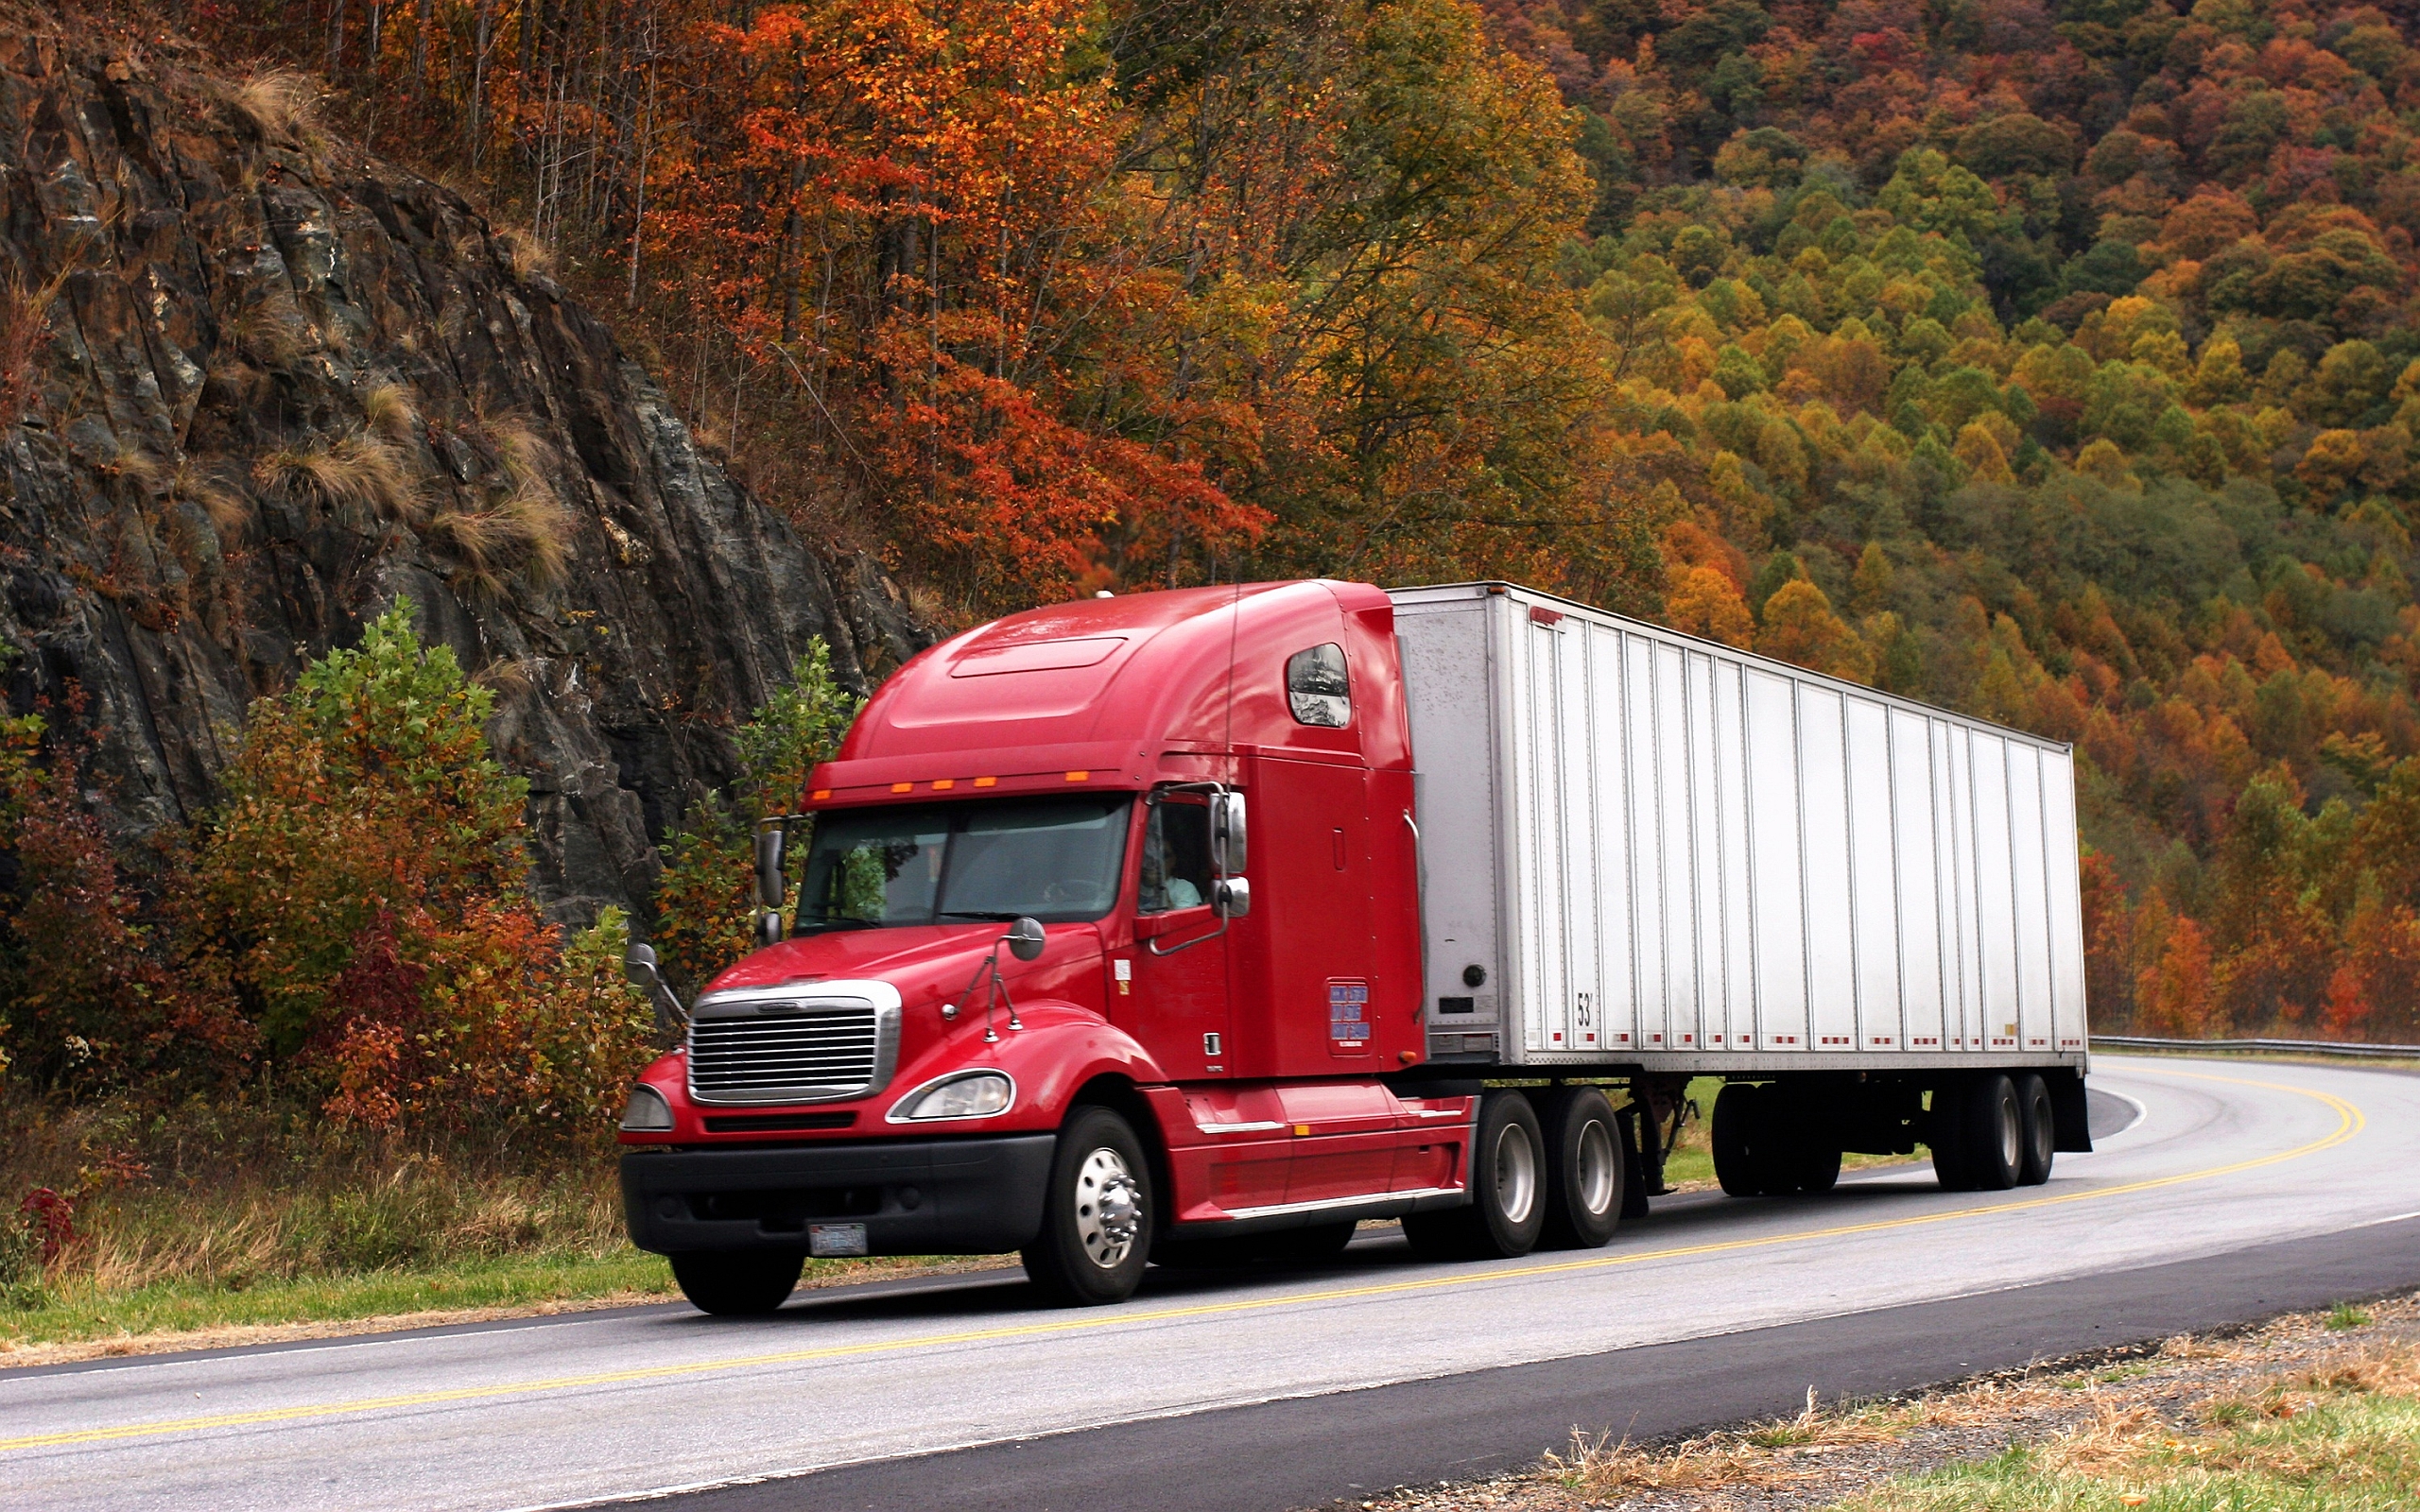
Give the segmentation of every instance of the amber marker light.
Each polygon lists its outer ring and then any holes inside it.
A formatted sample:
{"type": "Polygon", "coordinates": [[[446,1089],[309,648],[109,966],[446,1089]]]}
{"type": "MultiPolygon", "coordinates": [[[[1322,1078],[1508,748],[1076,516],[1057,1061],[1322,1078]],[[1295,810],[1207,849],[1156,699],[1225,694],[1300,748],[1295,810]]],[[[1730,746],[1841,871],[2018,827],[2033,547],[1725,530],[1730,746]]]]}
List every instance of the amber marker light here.
{"type": "Polygon", "coordinates": [[[828,799],[831,796],[832,790],[827,788],[813,790],[810,796],[810,800],[817,801],[828,799]]]}
{"type": "Polygon", "coordinates": [[[988,788],[995,785],[997,781],[996,777],[991,776],[980,776],[974,779],[973,785],[978,788],[988,788]]]}
{"type": "Polygon", "coordinates": [[[953,789],[956,784],[955,780],[943,779],[934,781],[931,785],[934,791],[947,791],[953,789]]]}
{"type": "Polygon", "coordinates": [[[912,792],[914,784],[910,782],[901,782],[890,784],[890,791],[895,794],[903,794],[912,792]]]}
{"type": "Polygon", "coordinates": [[[1081,782],[1088,781],[1090,774],[1088,770],[1070,770],[1065,773],[1065,780],[1069,782],[1081,782]]]}

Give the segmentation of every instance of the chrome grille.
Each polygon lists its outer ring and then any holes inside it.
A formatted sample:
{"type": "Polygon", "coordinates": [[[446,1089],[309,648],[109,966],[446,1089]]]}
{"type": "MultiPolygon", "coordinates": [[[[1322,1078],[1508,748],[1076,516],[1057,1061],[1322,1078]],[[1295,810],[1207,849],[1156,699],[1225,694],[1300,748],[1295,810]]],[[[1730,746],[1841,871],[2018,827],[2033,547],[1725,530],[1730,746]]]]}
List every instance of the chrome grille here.
{"type": "Polygon", "coordinates": [[[871,1094],[889,1083],[897,1054],[898,1009],[864,1001],[803,1001],[787,995],[738,994],[722,1001],[719,994],[699,1005],[688,1036],[687,1073],[692,1098],[701,1104],[763,1104],[840,1100],[871,1094]]]}

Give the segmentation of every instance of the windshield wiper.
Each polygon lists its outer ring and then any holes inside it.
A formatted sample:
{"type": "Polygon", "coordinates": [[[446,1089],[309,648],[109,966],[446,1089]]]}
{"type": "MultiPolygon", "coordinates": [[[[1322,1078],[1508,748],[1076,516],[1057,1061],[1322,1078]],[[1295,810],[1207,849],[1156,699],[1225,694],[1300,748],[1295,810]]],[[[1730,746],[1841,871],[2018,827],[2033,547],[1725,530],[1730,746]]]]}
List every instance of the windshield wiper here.
{"type": "Polygon", "coordinates": [[[1013,912],[951,910],[936,912],[936,919],[958,919],[998,921],[1013,921],[1022,916],[1013,912]]]}
{"type": "Polygon", "coordinates": [[[883,927],[881,921],[840,918],[834,919],[801,919],[798,927],[822,930],[860,929],[883,927]]]}

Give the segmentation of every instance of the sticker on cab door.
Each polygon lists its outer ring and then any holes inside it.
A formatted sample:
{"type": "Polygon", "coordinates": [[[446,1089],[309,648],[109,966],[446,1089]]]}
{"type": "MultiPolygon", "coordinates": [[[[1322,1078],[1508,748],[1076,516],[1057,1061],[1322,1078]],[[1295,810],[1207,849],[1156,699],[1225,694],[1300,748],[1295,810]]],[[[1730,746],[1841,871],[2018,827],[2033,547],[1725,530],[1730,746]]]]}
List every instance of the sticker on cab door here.
{"type": "Polygon", "coordinates": [[[1340,1055],[1361,1054],[1366,1050],[1369,1038],[1368,1012],[1370,989],[1365,980],[1331,980],[1328,986],[1329,1022],[1332,1052],[1340,1055]]]}

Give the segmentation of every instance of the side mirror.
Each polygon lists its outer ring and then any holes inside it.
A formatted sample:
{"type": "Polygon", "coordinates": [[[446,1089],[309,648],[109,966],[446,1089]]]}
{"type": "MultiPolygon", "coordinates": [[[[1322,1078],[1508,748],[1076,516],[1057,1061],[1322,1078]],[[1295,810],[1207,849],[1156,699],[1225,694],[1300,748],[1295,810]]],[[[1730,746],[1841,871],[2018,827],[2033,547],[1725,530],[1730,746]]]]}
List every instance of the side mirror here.
{"type": "Polygon", "coordinates": [[[1212,902],[1215,913],[1223,919],[1248,916],[1251,908],[1251,892],[1249,879],[1237,876],[1219,878],[1213,884],[1212,902]]]}
{"type": "Polygon", "coordinates": [[[1038,958],[1046,946],[1046,937],[1041,922],[1029,917],[1018,917],[1004,937],[1012,954],[1020,961],[1029,962],[1038,958]]]}
{"type": "Polygon", "coordinates": [[[648,944],[634,942],[628,947],[624,961],[626,978],[632,984],[651,992],[661,985],[657,954],[648,944]]]}
{"type": "Polygon", "coordinates": [[[786,851],[786,831],[778,826],[769,826],[758,831],[755,837],[755,864],[759,902],[768,910],[780,910],[786,902],[786,885],[783,870],[786,851]]]}
{"type": "Polygon", "coordinates": [[[687,1014],[660,973],[656,953],[647,944],[633,942],[626,951],[624,961],[626,978],[646,993],[654,1008],[660,1027],[673,1033],[679,1033],[687,1024],[687,1014]]]}
{"type": "Polygon", "coordinates": [[[1214,871],[1222,876],[1231,876],[1245,871],[1247,861],[1247,812],[1245,799],[1241,793],[1228,791],[1212,794],[1210,804],[1210,847],[1214,871]]]}

